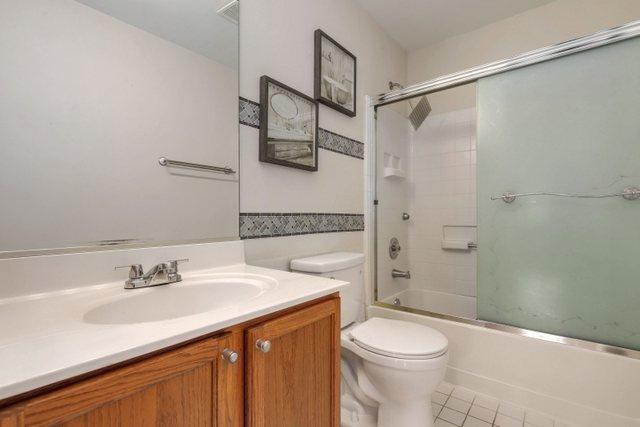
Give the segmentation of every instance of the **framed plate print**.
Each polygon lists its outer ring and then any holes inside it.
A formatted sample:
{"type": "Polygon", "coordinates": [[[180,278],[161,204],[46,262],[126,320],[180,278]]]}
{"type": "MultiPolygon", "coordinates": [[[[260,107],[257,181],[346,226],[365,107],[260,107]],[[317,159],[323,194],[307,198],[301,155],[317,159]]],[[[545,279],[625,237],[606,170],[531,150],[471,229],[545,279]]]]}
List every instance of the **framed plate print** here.
{"type": "Polygon", "coordinates": [[[314,94],[316,100],[351,117],[356,116],[356,57],[318,28],[315,32],[315,61],[314,94]]]}
{"type": "Polygon", "coordinates": [[[318,171],[318,147],[317,143],[318,125],[318,104],[314,99],[267,76],[262,76],[260,82],[260,127],[259,160],[265,162],[312,171],[318,171]]]}

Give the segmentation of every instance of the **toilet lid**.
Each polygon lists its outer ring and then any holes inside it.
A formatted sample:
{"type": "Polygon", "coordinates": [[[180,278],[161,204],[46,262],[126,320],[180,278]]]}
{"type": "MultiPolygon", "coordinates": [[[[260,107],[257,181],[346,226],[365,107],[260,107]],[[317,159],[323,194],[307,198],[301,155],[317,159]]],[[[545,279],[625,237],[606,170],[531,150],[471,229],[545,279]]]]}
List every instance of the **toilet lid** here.
{"type": "Polygon", "coordinates": [[[437,357],[445,353],[448,347],[448,340],[443,334],[429,327],[411,322],[380,318],[371,318],[352,329],[349,333],[350,338],[359,346],[372,352],[386,356],[407,359],[427,359],[437,357]]]}

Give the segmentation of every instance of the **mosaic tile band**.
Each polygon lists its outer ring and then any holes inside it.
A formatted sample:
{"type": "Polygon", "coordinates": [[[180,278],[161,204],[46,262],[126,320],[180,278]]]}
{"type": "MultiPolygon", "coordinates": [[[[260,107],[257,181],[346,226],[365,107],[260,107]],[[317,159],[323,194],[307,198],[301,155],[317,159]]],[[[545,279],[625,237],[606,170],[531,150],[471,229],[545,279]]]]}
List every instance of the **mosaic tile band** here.
{"type": "Polygon", "coordinates": [[[254,102],[244,98],[240,97],[239,100],[239,123],[257,128],[259,128],[260,122],[260,107],[259,103],[254,102]]]}
{"type": "Polygon", "coordinates": [[[328,213],[240,213],[240,239],[246,239],[287,236],[310,234],[338,232],[364,231],[364,214],[328,213]]]}
{"type": "MultiPolygon", "coordinates": [[[[321,128],[318,129],[318,147],[330,151],[342,154],[359,159],[364,159],[364,144],[355,140],[321,128]]],[[[260,104],[241,97],[239,100],[239,120],[241,124],[247,125],[258,129],[260,125],[260,104]]]]}
{"type": "Polygon", "coordinates": [[[318,147],[331,151],[343,154],[360,159],[364,159],[364,144],[360,142],[332,132],[321,128],[318,129],[318,147]]]}

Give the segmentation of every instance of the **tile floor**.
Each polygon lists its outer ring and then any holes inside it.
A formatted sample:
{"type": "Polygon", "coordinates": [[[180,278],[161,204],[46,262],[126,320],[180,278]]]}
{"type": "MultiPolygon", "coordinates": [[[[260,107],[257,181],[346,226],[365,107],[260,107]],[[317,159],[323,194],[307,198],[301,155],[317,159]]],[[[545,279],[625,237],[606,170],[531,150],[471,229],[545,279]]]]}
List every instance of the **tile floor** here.
{"type": "Polygon", "coordinates": [[[544,414],[503,402],[491,397],[474,392],[468,389],[443,382],[432,397],[432,404],[435,421],[435,427],[573,427],[568,424],[557,421],[544,414]]]}

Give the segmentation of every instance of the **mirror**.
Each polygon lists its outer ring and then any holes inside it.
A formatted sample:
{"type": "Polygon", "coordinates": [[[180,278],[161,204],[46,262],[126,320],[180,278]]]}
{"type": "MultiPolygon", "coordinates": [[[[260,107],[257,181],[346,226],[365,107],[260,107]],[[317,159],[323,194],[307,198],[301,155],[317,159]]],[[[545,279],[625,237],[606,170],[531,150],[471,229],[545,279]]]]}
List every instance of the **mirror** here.
{"type": "Polygon", "coordinates": [[[238,2],[230,0],[5,0],[0,3],[0,139],[3,148],[0,158],[0,255],[64,248],[90,248],[123,244],[148,245],[238,238],[239,197],[238,168],[238,2]],[[172,160],[226,168],[228,173],[173,164],[172,160]],[[159,158],[169,159],[163,167],[159,158]]]}

